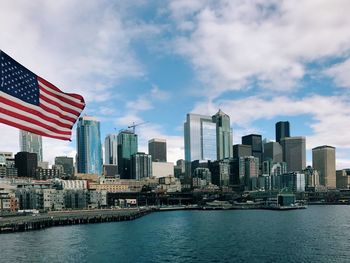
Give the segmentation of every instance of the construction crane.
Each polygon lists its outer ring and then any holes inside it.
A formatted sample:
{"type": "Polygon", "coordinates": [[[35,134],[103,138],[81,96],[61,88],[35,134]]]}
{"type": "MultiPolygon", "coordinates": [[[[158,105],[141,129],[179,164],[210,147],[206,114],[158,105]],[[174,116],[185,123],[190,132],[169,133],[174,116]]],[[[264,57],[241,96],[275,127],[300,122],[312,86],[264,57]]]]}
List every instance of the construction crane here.
{"type": "Polygon", "coordinates": [[[132,124],[133,125],[128,126],[129,129],[132,128],[134,135],[135,133],[135,128],[138,126],[148,123],[147,120],[146,122],[136,123],[136,125],[134,121],[132,124]]]}

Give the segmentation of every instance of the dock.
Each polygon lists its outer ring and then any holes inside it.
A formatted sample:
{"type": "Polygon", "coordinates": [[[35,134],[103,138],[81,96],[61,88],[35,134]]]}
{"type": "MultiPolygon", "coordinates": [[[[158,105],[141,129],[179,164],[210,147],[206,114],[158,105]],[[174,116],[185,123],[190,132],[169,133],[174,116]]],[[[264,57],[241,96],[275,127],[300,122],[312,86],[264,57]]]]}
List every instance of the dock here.
{"type": "Polygon", "coordinates": [[[20,216],[6,217],[0,218],[0,233],[4,233],[26,231],[42,229],[55,226],[73,225],[80,224],[89,224],[107,222],[113,222],[134,220],[150,213],[150,210],[146,209],[140,209],[136,208],[134,209],[114,209],[92,210],[83,210],[52,212],[20,216]]]}

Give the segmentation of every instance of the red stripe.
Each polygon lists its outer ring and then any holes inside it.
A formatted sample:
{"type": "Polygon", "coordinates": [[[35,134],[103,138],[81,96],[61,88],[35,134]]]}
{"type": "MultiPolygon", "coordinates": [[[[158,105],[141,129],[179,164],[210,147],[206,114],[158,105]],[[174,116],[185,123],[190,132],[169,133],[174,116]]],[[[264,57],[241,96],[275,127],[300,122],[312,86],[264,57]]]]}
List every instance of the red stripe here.
{"type": "Polygon", "coordinates": [[[58,103],[46,97],[45,96],[42,92],[39,97],[43,100],[50,104],[55,106],[59,108],[63,111],[70,113],[77,116],[77,118],[80,114],[81,113],[76,111],[74,110],[73,110],[61,105],[58,103]]]}
{"type": "Polygon", "coordinates": [[[83,105],[68,99],[64,97],[51,92],[47,89],[44,88],[46,87],[40,86],[40,84],[39,83],[40,90],[42,90],[46,93],[58,99],[59,100],[71,105],[78,108],[82,109],[86,106],[84,105],[83,105]]]}
{"type": "Polygon", "coordinates": [[[0,122],[1,122],[8,125],[21,129],[27,131],[40,135],[49,137],[57,139],[65,140],[69,140],[70,142],[70,139],[65,137],[57,136],[50,135],[45,133],[41,131],[39,131],[30,127],[25,126],[2,118],[0,118],[0,122]]]}
{"type": "Polygon", "coordinates": [[[56,115],[61,118],[72,122],[75,123],[75,122],[77,118],[74,118],[64,115],[61,113],[42,104],[40,104],[40,107],[44,110],[51,113],[56,115]]]}
{"type": "Polygon", "coordinates": [[[82,103],[86,103],[84,101],[84,99],[81,95],[72,93],[65,93],[63,92],[55,86],[49,82],[42,78],[38,76],[37,77],[38,80],[46,85],[51,88],[57,91],[65,94],[75,98],[81,100],[82,103]]]}
{"type": "Polygon", "coordinates": [[[16,108],[32,114],[37,116],[45,120],[56,124],[64,128],[66,128],[70,129],[74,126],[64,123],[60,122],[60,120],[58,119],[52,118],[45,115],[40,112],[40,111],[29,108],[21,105],[17,103],[12,101],[5,98],[0,98],[0,102],[1,102],[5,104],[16,108]]]}
{"type": "Polygon", "coordinates": [[[63,135],[71,135],[71,131],[62,131],[58,129],[52,127],[39,121],[33,119],[24,115],[22,115],[6,109],[2,109],[1,111],[2,113],[18,119],[21,120],[31,123],[46,129],[52,132],[63,135]]]}

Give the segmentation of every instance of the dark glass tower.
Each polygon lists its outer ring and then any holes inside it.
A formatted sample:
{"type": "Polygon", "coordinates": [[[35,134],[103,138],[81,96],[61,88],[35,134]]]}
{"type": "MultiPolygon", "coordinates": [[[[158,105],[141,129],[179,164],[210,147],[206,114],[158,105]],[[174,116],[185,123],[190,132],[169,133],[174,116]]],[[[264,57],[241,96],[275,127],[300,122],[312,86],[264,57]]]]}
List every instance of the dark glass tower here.
{"type": "Polygon", "coordinates": [[[255,134],[251,134],[242,137],[242,144],[245,145],[250,145],[252,148],[252,154],[254,157],[259,158],[259,163],[261,166],[262,160],[262,152],[263,154],[262,145],[262,136],[260,135],[255,134]]]}
{"type": "Polygon", "coordinates": [[[290,125],[288,121],[279,121],[281,122],[277,122],[275,127],[276,131],[276,142],[280,142],[281,139],[286,137],[290,137],[290,125]]]}
{"type": "Polygon", "coordinates": [[[158,139],[154,138],[148,142],[148,149],[149,153],[152,157],[152,161],[159,162],[167,162],[167,153],[166,140],[162,139],[158,139]]]}
{"type": "Polygon", "coordinates": [[[131,169],[131,156],[136,153],[137,153],[138,149],[138,144],[137,135],[135,134],[131,131],[127,130],[124,130],[119,133],[117,138],[118,142],[118,170],[121,179],[130,179],[132,178],[131,169]]]}

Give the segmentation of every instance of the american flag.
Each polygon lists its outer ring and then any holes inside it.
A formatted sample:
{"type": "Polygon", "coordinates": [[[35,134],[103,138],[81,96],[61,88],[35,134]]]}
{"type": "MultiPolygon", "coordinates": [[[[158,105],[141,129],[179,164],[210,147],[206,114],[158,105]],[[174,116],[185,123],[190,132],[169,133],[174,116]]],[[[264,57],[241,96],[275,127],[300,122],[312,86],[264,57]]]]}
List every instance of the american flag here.
{"type": "Polygon", "coordinates": [[[0,51],[0,122],[14,127],[40,135],[65,140],[70,140],[71,136],[71,129],[85,106],[84,98],[77,94],[73,94],[65,93],[52,84],[32,72],[17,62],[1,50],[0,51]]]}

